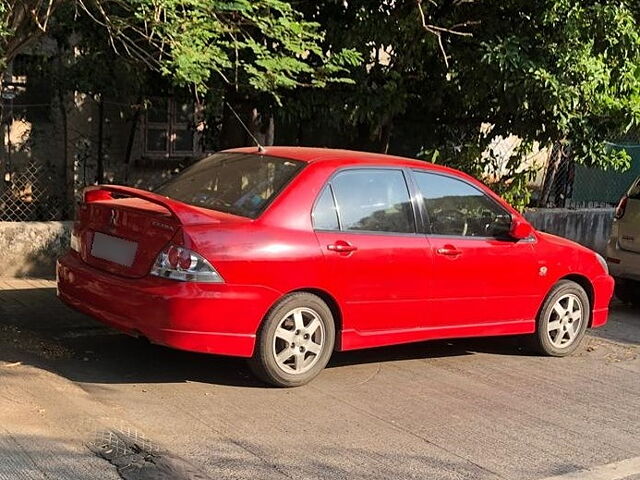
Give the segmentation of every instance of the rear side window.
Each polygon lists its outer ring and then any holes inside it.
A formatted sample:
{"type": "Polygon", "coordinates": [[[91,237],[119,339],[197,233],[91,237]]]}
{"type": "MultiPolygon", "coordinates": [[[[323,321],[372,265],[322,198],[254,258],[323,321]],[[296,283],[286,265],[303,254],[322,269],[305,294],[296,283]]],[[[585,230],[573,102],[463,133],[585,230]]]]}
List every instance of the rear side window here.
{"type": "Polygon", "coordinates": [[[330,185],[327,185],[319,197],[312,214],[314,228],[318,230],[339,230],[339,224],[337,210],[333,198],[333,196],[330,185]]]}
{"type": "Polygon", "coordinates": [[[422,195],[431,233],[436,235],[478,237],[495,237],[503,236],[509,229],[511,222],[511,215],[479,189],[459,179],[443,175],[421,172],[415,172],[415,178],[419,189],[422,195]]]}
{"type": "Polygon", "coordinates": [[[256,218],[281,191],[298,173],[304,167],[304,162],[265,155],[237,153],[222,153],[210,156],[196,163],[157,189],[156,193],[188,204],[252,218],[256,218]]]}
{"type": "Polygon", "coordinates": [[[409,192],[403,173],[399,170],[385,169],[359,169],[340,172],[332,179],[330,184],[336,201],[341,230],[356,231],[407,233],[415,233],[415,225],[409,192]]]}

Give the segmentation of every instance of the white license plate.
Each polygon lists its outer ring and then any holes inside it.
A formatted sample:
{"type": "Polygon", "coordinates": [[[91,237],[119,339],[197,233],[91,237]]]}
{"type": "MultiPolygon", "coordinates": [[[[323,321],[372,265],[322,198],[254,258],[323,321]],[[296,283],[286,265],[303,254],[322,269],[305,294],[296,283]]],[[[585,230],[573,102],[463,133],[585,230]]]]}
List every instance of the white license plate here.
{"type": "Polygon", "coordinates": [[[93,239],[91,251],[91,255],[96,258],[107,260],[120,265],[128,267],[132,267],[137,249],[137,243],[132,241],[126,240],[97,232],[95,232],[93,239]]]}

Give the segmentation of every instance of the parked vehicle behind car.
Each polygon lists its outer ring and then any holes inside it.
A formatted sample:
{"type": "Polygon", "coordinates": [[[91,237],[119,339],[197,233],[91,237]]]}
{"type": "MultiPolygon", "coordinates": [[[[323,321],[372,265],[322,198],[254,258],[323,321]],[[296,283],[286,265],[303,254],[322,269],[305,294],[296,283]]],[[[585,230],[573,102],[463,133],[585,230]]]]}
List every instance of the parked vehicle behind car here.
{"type": "Polygon", "coordinates": [[[631,184],[628,191],[621,199],[615,211],[611,234],[607,247],[606,255],[610,270],[615,279],[615,292],[617,297],[624,302],[640,305],[640,177],[631,184]]]}
{"type": "Polygon", "coordinates": [[[420,161],[378,154],[325,149],[270,147],[237,149],[215,154],[193,165],[153,193],[126,187],[106,185],[87,188],[73,229],[71,251],[57,262],[58,292],[62,301],[124,332],[179,349],[249,358],[253,371],[264,380],[278,386],[298,386],[310,381],[325,367],[334,350],[348,350],[443,338],[526,334],[541,353],[554,356],[570,355],[579,345],[587,328],[605,324],[614,283],[601,256],[568,240],[535,231],[523,216],[475,179],[451,169],[420,161]]]}

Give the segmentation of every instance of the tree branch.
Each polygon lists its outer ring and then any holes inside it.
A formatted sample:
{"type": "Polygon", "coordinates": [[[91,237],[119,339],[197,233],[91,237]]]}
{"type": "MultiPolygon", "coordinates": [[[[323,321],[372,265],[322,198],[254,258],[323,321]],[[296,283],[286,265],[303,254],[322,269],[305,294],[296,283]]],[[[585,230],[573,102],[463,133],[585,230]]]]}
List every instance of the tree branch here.
{"type": "MultiPolygon", "coordinates": [[[[443,56],[443,59],[448,70],[449,67],[449,57],[446,52],[443,40],[443,34],[455,35],[465,37],[472,37],[473,35],[471,32],[461,31],[457,29],[459,28],[481,23],[479,22],[466,22],[455,25],[451,28],[447,28],[427,23],[426,16],[422,4],[422,0],[416,0],[416,4],[418,9],[422,27],[428,32],[436,36],[438,41],[438,44],[443,56]]],[[[434,0],[428,0],[432,3],[435,4],[434,0]]]]}

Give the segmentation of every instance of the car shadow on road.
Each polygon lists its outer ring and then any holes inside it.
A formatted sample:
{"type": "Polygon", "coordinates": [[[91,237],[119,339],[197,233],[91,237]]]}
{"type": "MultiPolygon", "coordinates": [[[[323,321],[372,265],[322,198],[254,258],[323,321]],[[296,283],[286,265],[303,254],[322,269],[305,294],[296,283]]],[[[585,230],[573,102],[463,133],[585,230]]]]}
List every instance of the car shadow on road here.
{"type": "MultiPolygon", "coordinates": [[[[101,384],[130,383],[134,384],[157,383],[198,382],[243,387],[265,387],[251,373],[244,359],[194,353],[174,350],[121,334],[88,317],[69,309],[55,298],[55,288],[34,288],[0,292],[0,361],[25,363],[48,370],[74,381],[101,384]]],[[[533,355],[520,337],[494,337],[432,341],[347,352],[336,352],[328,366],[330,368],[372,363],[384,363],[479,354],[486,354],[520,356],[533,355]]]]}

